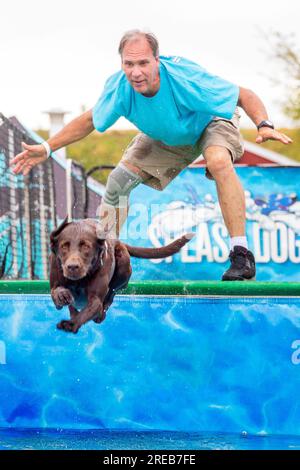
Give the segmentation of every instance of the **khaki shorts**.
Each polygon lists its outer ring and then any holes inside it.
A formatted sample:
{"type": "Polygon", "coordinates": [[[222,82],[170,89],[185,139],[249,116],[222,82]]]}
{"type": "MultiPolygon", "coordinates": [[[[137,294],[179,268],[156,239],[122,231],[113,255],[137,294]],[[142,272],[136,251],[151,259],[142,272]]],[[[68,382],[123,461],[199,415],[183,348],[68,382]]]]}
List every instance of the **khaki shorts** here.
{"type": "MultiPolygon", "coordinates": [[[[242,138],[239,131],[239,120],[240,116],[237,108],[231,120],[227,119],[216,117],[211,121],[204,131],[195,145],[173,146],[166,145],[160,141],[154,140],[141,132],[134,138],[125,151],[121,161],[130,163],[140,170],[139,174],[143,179],[143,183],[157,190],[163,190],[180,172],[194,161],[207,147],[216,145],[225,147],[229,150],[233,163],[242,157],[244,151],[242,143],[242,138]]],[[[207,169],[206,168],[206,177],[213,179],[207,169]]]]}

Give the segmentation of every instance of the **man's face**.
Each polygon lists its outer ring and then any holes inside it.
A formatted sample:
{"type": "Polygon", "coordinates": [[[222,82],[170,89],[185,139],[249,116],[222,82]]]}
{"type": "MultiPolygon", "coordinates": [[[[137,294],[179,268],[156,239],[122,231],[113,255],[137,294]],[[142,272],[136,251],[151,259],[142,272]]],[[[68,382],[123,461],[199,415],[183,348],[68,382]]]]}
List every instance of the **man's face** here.
{"type": "Polygon", "coordinates": [[[158,91],[160,82],[159,77],[159,58],[153,56],[153,52],[145,37],[140,37],[127,42],[124,47],[122,55],[122,68],[128,80],[136,92],[140,93],[146,96],[153,96],[158,91]]]}

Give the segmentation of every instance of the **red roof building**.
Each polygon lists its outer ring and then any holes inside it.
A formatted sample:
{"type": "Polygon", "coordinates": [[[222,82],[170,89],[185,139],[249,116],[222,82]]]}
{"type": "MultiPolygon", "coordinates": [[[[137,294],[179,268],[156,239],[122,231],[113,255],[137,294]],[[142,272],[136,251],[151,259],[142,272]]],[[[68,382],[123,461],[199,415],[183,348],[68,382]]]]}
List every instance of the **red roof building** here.
{"type": "MultiPolygon", "coordinates": [[[[300,162],[291,159],[278,153],[264,148],[257,144],[251,143],[247,141],[244,141],[244,145],[245,151],[243,157],[234,165],[239,167],[244,166],[262,166],[266,167],[281,166],[300,166],[300,162]]],[[[205,162],[202,155],[189,167],[201,167],[205,166],[205,162]]]]}

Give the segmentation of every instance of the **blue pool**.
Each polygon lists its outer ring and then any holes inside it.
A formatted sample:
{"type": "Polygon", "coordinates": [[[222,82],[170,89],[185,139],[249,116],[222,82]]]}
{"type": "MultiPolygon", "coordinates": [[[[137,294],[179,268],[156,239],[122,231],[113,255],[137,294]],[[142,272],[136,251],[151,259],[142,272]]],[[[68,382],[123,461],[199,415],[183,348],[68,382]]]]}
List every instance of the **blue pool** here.
{"type": "Polygon", "coordinates": [[[87,324],[75,336],[56,330],[56,324],[67,312],[55,310],[49,295],[39,294],[15,295],[1,294],[0,300],[0,449],[58,449],[295,449],[300,448],[300,297],[225,297],[125,295],[118,296],[103,325],[87,324]]]}

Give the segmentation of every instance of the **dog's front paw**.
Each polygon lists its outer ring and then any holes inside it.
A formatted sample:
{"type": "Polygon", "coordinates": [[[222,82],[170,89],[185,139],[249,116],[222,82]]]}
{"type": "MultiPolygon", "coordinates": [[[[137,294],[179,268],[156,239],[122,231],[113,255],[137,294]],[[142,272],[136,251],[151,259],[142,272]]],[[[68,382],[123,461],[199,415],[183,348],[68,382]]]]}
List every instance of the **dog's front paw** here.
{"type": "Polygon", "coordinates": [[[104,311],[101,313],[99,312],[93,319],[94,322],[98,324],[102,323],[105,320],[106,316],[106,311],[104,311]]]}
{"type": "Polygon", "coordinates": [[[75,334],[77,333],[80,327],[80,326],[73,321],[69,320],[63,320],[57,324],[57,328],[67,332],[71,332],[75,334]]]}
{"type": "Polygon", "coordinates": [[[62,287],[57,287],[52,294],[52,298],[57,309],[61,309],[64,306],[74,304],[74,298],[72,294],[69,289],[62,287]]]}

